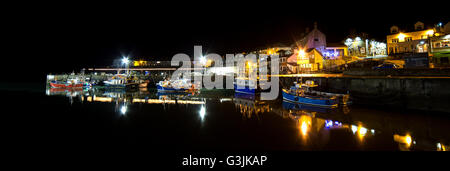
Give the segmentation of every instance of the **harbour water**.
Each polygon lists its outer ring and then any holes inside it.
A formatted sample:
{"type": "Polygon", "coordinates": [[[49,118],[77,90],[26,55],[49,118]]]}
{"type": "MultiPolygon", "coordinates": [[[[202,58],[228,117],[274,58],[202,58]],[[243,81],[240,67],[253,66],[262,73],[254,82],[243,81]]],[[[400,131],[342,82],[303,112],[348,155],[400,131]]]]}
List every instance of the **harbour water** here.
{"type": "Polygon", "coordinates": [[[288,103],[281,100],[271,101],[260,101],[251,96],[216,90],[207,90],[197,94],[159,94],[153,89],[142,89],[134,92],[114,91],[107,91],[99,89],[83,90],[47,89],[43,92],[8,92],[5,97],[22,105],[5,105],[13,109],[7,116],[9,124],[22,134],[15,134],[20,139],[27,139],[22,142],[33,141],[32,147],[42,145],[47,147],[51,144],[61,147],[73,145],[77,147],[94,147],[99,149],[118,146],[125,147],[141,148],[149,150],[192,151],[268,151],[350,150],[418,151],[438,151],[447,150],[450,142],[450,119],[449,115],[414,111],[404,111],[400,109],[386,109],[352,105],[334,109],[327,109],[288,103]]]}

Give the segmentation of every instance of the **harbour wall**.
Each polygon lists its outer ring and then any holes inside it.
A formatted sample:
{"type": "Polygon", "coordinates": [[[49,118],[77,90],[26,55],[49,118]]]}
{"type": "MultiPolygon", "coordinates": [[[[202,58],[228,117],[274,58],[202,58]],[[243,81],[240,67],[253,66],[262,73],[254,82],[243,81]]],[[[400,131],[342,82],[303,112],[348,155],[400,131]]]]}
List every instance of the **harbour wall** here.
{"type": "MultiPolygon", "coordinates": [[[[303,77],[303,80],[312,80],[320,85],[319,89],[325,91],[339,93],[350,93],[350,97],[354,104],[361,104],[379,106],[381,107],[386,106],[409,109],[444,112],[450,113],[450,79],[442,78],[412,78],[390,77],[371,78],[357,77],[319,77],[309,78],[303,77]]],[[[280,80],[280,86],[287,88],[298,78],[288,77],[282,77],[280,80]]]]}

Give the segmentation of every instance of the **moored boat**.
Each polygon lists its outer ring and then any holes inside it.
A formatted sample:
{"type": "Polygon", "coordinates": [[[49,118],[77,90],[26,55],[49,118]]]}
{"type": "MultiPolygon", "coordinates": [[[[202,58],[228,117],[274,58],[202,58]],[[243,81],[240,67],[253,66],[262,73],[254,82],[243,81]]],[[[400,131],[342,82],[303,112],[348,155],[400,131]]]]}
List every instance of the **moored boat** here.
{"type": "Polygon", "coordinates": [[[338,105],[336,98],[333,97],[329,98],[317,96],[313,96],[297,94],[294,92],[289,91],[285,89],[283,89],[282,93],[283,97],[283,101],[284,100],[292,102],[305,104],[309,105],[325,107],[329,107],[334,108],[332,107],[337,107],[338,105]]]}
{"type": "Polygon", "coordinates": [[[51,81],[50,84],[51,87],[54,88],[82,88],[84,85],[84,83],[79,83],[70,81],[66,82],[56,81],[51,81]]]}
{"type": "Polygon", "coordinates": [[[139,85],[140,84],[135,81],[137,80],[134,80],[127,76],[122,74],[116,74],[118,75],[113,76],[110,80],[104,81],[106,88],[110,88],[129,89],[138,88],[139,85]]]}
{"type": "MultiPolygon", "coordinates": [[[[314,87],[318,87],[315,85],[313,81],[307,81],[306,84],[299,84],[295,83],[294,82],[295,86],[292,86],[289,90],[285,89],[282,89],[282,93],[283,99],[284,100],[291,102],[304,104],[308,105],[324,107],[328,107],[332,108],[336,107],[341,103],[342,104],[343,104],[347,103],[339,99],[341,96],[331,93],[327,94],[324,92],[315,91],[311,91],[310,88],[314,87]]],[[[348,99],[348,95],[344,97],[346,97],[346,99],[348,99]]]]}
{"type": "Polygon", "coordinates": [[[169,80],[164,80],[166,81],[161,81],[156,84],[156,85],[158,92],[179,92],[194,91],[198,89],[195,85],[191,83],[187,80],[177,80],[173,81],[169,80]]]}

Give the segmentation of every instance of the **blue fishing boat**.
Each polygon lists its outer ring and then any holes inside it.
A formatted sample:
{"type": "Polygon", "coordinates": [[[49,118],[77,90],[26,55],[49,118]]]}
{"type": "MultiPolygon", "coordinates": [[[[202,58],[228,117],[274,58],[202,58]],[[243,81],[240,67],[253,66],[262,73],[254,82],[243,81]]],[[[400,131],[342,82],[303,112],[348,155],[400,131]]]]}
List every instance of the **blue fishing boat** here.
{"type": "Polygon", "coordinates": [[[337,107],[338,105],[338,103],[336,99],[332,97],[333,98],[331,98],[316,96],[303,95],[299,94],[298,95],[294,92],[291,92],[285,89],[283,89],[282,93],[283,97],[283,101],[284,100],[292,102],[299,103],[316,106],[327,107],[332,107],[330,108],[337,107]]]}
{"type": "Polygon", "coordinates": [[[246,86],[239,86],[236,84],[234,84],[234,88],[236,93],[241,93],[250,94],[254,94],[256,93],[256,89],[246,86]]]}
{"type": "Polygon", "coordinates": [[[294,83],[295,86],[292,86],[289,90],[285,89],[282,89],[282,93],[283,99],[284,100],[291,102],[304,104],[309,105],[324,107],[328,107],[332,108],[337,107],[340,101],[338,99],[338,95],[328,94],[319,93],[315,92],[313,94],[310,88],[314,87],[318,87],[315,85],[313,81],[307,81],[306,84],[300,84],[294,83]]]}
{"type": "Polygon", "coordinates": [[[246,79],[238,78],[237,78],[235,83],[234,81],[234,89],[236,93],[254,94],[255,94],[257,89],[256,84],[256,80],[252,80],[246,79]]]}

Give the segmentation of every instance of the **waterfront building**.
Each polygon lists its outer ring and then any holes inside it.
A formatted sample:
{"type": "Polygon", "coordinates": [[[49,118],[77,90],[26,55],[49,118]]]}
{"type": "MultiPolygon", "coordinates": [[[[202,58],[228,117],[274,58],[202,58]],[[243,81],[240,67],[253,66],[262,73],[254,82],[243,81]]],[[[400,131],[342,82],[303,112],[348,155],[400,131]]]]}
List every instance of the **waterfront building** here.
{"type": "Polygon", "coordinates": [[[324,60],[323,67],[325,68],[332,69],[336,69],[336,67],[345,65],[347,62],[351,60],[351,56],[350,58],[348,51],[348,47],[344,44],[340,43],[328,43],[324,53],[323,54],[324,60]]]}
{"type": "MultiPolygon", "coordinates": [[[[280,73],[288,73],[287,58],[293,53],[292,49],[293,48],[289,46],[285,46],[285,45],[281,43],[277,43],[267,48],[254,51],[253,51],[249,53],[260,54],[275,55],[275,54],[279,56],[278,60],[279,64],[280,73]]],[[[267,64],[270,69],[271,58],[270,57],[267,64]]]]}
{"type": "Polygon", "coordinates": [[[432,46],[430,55],[432,58],[433,67],[450,67],[450,22],[449,22],[443,27],[442,28],[442,23],[439,23],[437,28],[441,33],[441,35],[437,36],[434,37],[430,39],[431,41],[432,46]]]}
{"type": "Polygon", "coordinates": [[[326,48],[325,49],[324,53],[323,51],[323,56],[327,59],[342,59],[347,56],[349,56],[348,52],[348,48],[345,44],[337,43],[328,43],[326,48]]]}
{"type": "Polygon", "coordinates": [[[321,52],[314,48],[309,48],[311,49],[303,50],[295,50],[295,53],[287,59],[287,62],[289,70],[293,73],[303,72],[316,71],[322,70],[324,66],[324,58],[321,52]]]}
{"type": "Polygon", "coordinates": [[[433,68],[436,67],[450,67],[449,59],[450,57],[450,47],[449,49],[450,41],[450,22],[443,26],[441,22],[432,27],[428,27],[426,30],[423,22],[417,22],[414,26],[414,31],[408,31],[401,30],[396,26],[391,26],[391,34],[387,36],[387,40],[388,54],[391,56],[399,56],[402,58],[404,58],[406,63],[411,63],[411,61],[407,62],[406,60],[410,60],[412,56],[418,56],[416,54],[420,53],[424,53],[424,55],[418,55],[421,56],[428,56],[429,67],[433,68]]]}
{"type": "Polygon", "coordinates": [[[388,55],[396,54],[401,53],[424,53],[428,52],[429,46],[429,38],[435,36],[439,36],[439,33],[435,34],[436,30],[433,28],[429,29],[425,29],[424,25],[425,24],[419,21],[414,26],[414,31],[407,32],[403,30],[399,30],[398,26],[392,26],[390,29],[391,34],[387,36],[387,43],[388,55]]]}
{"type": "Polygon", "coordinates": [[[375,40],[370,40],[366,34],[361,34],[361,36],[351,37],[350,37],[346,39],[344,44],[348,47],[348,55],[351,56],[367,57],[370,56],[383,56],[387,55],[386,52],[386,44],[382,42],[379,42],[375,40]]]}

